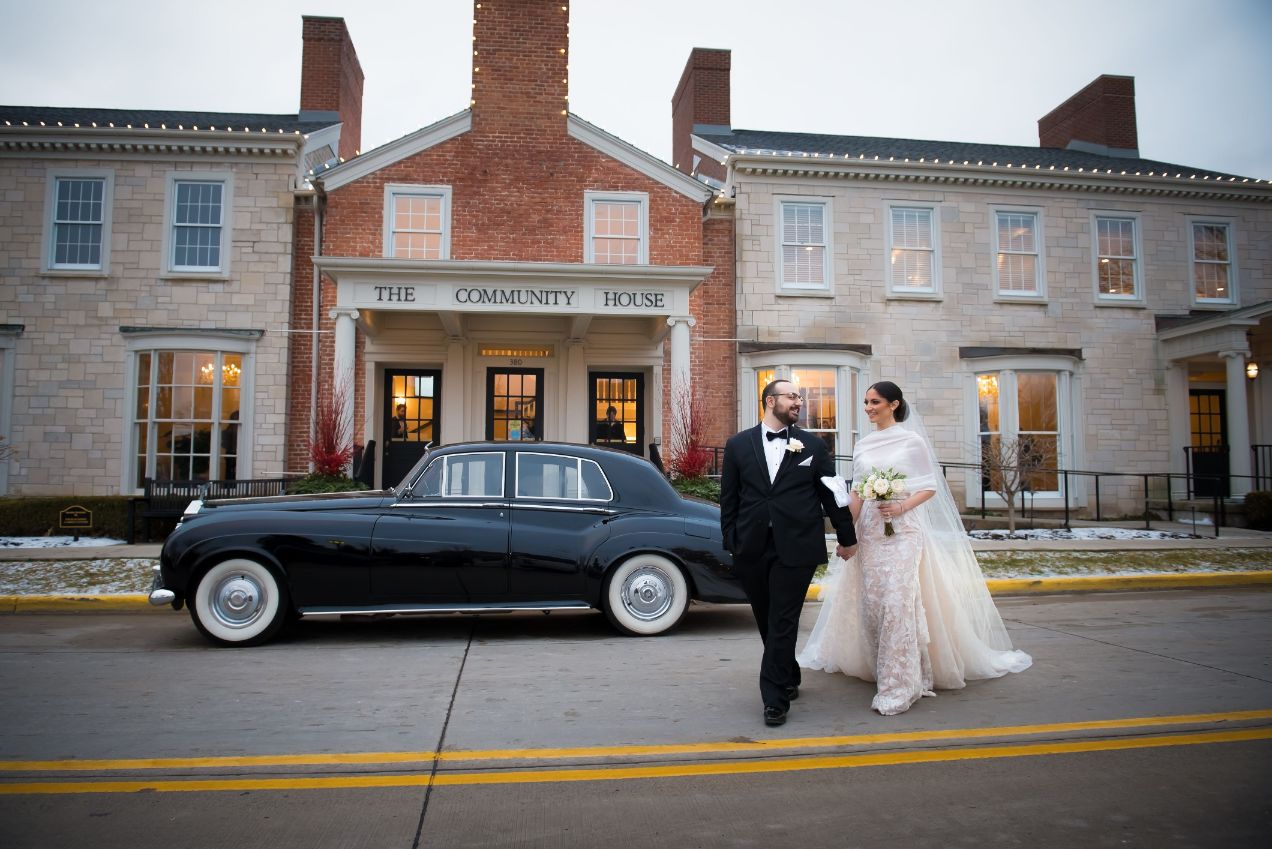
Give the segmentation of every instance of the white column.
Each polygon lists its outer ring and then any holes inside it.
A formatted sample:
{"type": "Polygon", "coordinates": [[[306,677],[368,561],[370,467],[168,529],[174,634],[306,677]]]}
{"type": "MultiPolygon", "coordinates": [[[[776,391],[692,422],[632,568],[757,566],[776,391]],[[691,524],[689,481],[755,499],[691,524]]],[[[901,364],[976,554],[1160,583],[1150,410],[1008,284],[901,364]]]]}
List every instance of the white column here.
{"type": "Polygon", "coordinates": [[[584,349],[580,342],[566,342],[562,366],[563,377],[561,383],[563,402],[560,406],[564,419],[563,426],[558,426],[557,432],[562,433],[565,441],[582,444],[589,442],[593,421],[593,414],[588,405],[590,395],[584,349]]]}
{"type": "MultiPolygon", "coordinates": [[[[1186,473],[1186,459],[1184,449],[1191,445],[1191,434],[1189,414],[1188,367],[1186,363],[1170,362],[1165,369],[1165,393],[1167,408],[1169,443],[1169,454],[1167,468],[1173,473],[1186,473]]],[[[1187,491],[1187,482],[1184,478],[1172,479],[1172,491],[1174,496],[1183,498],[1187,491]]]]}
{"type": "Polygon", "coordinates": [[[356,355],[356,321],[359,316],[357,309],[337,308],[330,311],[329,316],[335,320],[335,346],[333,364],[332,391],[343,393],[344,427],[344,432],[351,437],[353,433],[355,394],[354,368],[356,355]]]}
{"type": "Polygon", "coordinates": [[[1229,471],[1232,476],[1230,488],[1231,497],[1241,497],[1251,490],[1250,476],[1252,467],[1247,391],[1245,368],[1246,351],[1224,351],[1219,354],[1225,360],[1227,381],[1226,404],[1229,453],[1229,471]]]}
{"type": "Polygon", "coordinates": [[[480,396],[484,394],[485,384],[469,375],[466,358],[467,346],[465,342],[452,337],[448,342],[441,384],[440,412],[441,426],[437,440],[443,444],[451,444],[473,438],[480,438],[485,434],[469,433],[466,389],[480,396]]]}
{"type": "Polygon", "coordinates": [[[670,403],[674,406],[685,402],[692,390],[691,377],[690,329],[697,323],[693,316],[667,317],[667,323],[670,328],[670,403]]]}

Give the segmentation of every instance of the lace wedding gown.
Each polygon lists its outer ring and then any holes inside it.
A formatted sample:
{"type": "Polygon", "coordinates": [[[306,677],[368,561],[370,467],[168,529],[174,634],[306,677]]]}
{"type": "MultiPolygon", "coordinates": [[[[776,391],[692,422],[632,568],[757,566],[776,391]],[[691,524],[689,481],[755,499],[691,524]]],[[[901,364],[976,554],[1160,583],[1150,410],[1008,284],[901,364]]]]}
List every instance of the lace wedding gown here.
{"type": "MultiPolygon", "coordinates": [[[[989,593],[929,444],[922,433],[895,425],[868,435],[857,444],[853,462],[853,480],[864,480],[873,468],[905,473],[906,494],[935,489],[933,498],[893,519],[894,535],[886,536],[878,502],[865,500],[855,525],[859,549],[848,562],[833,558],[822,586],[823,604],[809,640],[797,659],[802,667],[846,674],[878,683],[871,708],[885,715],[900,714],[936,689],[961,689],[967,680],[997,677],[1029,668],[1033,660],[1023,652],[1014,650],[989,593]]],[[[841,500],[846,500],[846,488],[839,484],[841,500]]]]}

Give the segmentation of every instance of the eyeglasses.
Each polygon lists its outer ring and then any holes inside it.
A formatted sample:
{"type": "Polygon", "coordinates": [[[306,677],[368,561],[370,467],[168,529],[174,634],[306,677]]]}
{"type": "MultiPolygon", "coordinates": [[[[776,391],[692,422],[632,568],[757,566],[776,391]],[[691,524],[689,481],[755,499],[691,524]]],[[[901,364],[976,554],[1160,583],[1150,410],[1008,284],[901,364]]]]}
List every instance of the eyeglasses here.
{"type": "Polygon", "coordinates": [[[803,396],[798,393],[793,392],[789,393],[770,393],[770,397],[781,397],[793,402],[797,401],[802,402],[805,400],[803,396]]]}

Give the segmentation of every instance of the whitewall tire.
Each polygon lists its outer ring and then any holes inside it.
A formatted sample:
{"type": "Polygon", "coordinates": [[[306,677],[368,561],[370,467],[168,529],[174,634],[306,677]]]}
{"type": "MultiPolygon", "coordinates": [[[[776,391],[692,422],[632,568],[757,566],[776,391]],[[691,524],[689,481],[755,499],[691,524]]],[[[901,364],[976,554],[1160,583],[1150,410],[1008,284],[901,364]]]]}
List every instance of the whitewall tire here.
{"type": "Polygon", "coordinates": [[[604,594],[605,611],[612,624],[623,633],[634,636],[650,636],[668,632],[680,622],[689,604],[688,584],[681,570],[667,558],[654,554],[639,554],[623,562],[607,576],[604,594]]]}
{"type": "Polygon", "coordinates": [[[286,621],[289,605],[285,587],[272,569],[256,561],[243,558],[235,558],[216,563],[200,578],[192,595],[189,606],[195,625],[210,640],[218,644],[248,646],[262,643],[274,636],[286,621]]]}

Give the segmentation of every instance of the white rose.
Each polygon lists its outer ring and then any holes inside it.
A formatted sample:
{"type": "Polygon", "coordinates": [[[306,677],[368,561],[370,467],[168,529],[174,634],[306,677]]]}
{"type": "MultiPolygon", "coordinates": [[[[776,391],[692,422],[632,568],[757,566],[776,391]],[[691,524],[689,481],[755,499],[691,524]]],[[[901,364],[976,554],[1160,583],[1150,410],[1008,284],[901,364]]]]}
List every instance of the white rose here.
{"type": "Polygon", "coordinates": [[[902,479],[896,479],[891,482],[891,495],[900,495],[904,490],[904,483],[902,479]]]}
{"type": "Polygon", "coordinates": [[[873,490],[879,497],[886,497],[889,493],[891,489],[890,483],[886,479],[880,478],[874,481],[872,485],[873,490]]]}
{"type": "Polygon", "coordinates": [[[803,443],[799,440],[794,438],[788,439],[787,451],[794,453],[798,453],[802,451],[804,447],[803,443]]]}

